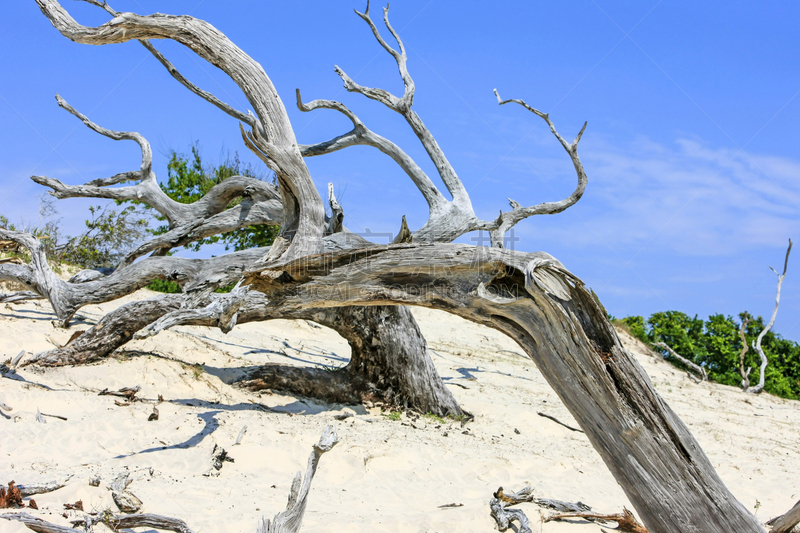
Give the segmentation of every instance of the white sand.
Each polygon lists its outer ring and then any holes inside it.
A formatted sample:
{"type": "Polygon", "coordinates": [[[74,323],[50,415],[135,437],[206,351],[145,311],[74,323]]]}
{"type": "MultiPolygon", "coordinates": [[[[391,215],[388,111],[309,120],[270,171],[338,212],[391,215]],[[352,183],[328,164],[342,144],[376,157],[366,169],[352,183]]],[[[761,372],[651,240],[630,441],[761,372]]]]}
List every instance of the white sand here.
{"type": "MultiPolygon", "coordinates": [[[[537,496],[588,503],[600,512],[615,512],[630,504],[586,438],[536,414],[539,410],[573,426],[577,425],[544,380],[515,343],[499,333],[441,312],[419,309],[414,312],[429,343],[435,365],[449,384],[460,404],[477,417],[463,429],[458,422],[388,420],[376,408],[328,406],[278,394],[257,395],[235,389],[225,383],[246,368],[269,361],[291,364],[341,366],[349,359],[349,347],[335,332],[300,322],[277,321],[239,326],[227,336],[209,328],[181,327],[126,347],[140,353],[89,366],[35,371],[29,367],[18,372],[25,381],[0,379],[0,400],[14,408],[11,421],[0,418],[0,482],[37,483],[74,475],[64,489],[34,497],[40,509],[30,513],[67,526],[82,513],[63,510],[63,504],[82,500],[86,511],[117,510],[106,485],[127,468],[133,481],[129,488],[144,504],[142,511],[183,518],[197,532],[253,532],[260,518],[283,510],[294,473],[305,468],[311,447],[327,424],[336,423],[341,442],[324,457],[312,487],[303,532],[382,531],[395,532],[495,531],[487,501],[499,486],[515,491],[530,483],[537,496]],[[147,422],[154,403],[142,402],[119,408],[113,396],[97,396],[99,390],[141,385],[141,397],[152,400],[163,394],[159,421],[147,422]],[[218,477],[206,477],[214,444],[227,449],[236,462],[225,463],[218,477]],[[36,410],[69,418],[36,422],[36,410]],[[357,416],[337,423],[333,416],[351,409],[357,416]],[[240,445],[232,446],[243,425],[249,427],[240,445]],[[274,407],[283,413],[266,412],[252,402],[274,407]],[[99,474],[101,486],[92,488],[87,481],[99,474]],[[462,507],[439,509],[453,502],[462,507]]],[[[711,384],[695,385],[677,369],[651,356],[639,342],[621,333],[627,348],[635,353],[660,393],[689,426],[732,493],[763,520],[786,511],[800,498],[800,441],[800,404],[766,395],[746,396],[735,388],[711,384]]],[[[24,350],[33,353],[52,348],[122,303],[151,296],[147,290],[116,302],[84,308],[70,330],[55,329],[47,302],[0,307],[0,362],[24,350]]],[[[545,512],[532,504],[522,505],[538,532],[600,532],[600,526],[582,521],[539,523],[545,512]]],[[[0,531],[15,533],[28,530],[15,523],[0,521],[0,531]]]]}

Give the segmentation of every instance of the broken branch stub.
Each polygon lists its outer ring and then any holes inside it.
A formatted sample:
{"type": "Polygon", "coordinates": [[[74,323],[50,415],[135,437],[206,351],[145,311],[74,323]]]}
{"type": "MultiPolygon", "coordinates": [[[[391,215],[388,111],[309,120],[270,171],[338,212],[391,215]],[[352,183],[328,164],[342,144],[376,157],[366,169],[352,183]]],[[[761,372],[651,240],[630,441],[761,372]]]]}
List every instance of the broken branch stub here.
{"type": "Polygon", "coordinates": [[[301,527],[311,483],[316,472],[321,456],[332,449],[339,441],[335,428],[328,425],[323,431],[318,443],[313,446],[313,450],[309,457],[306,474],[301,485],[301,475],[299,471],[293,481],[286,510],[275,516],[272,520],[262,519],[262,524],[257,528],[257,533],[298,533],[301,527]]]}

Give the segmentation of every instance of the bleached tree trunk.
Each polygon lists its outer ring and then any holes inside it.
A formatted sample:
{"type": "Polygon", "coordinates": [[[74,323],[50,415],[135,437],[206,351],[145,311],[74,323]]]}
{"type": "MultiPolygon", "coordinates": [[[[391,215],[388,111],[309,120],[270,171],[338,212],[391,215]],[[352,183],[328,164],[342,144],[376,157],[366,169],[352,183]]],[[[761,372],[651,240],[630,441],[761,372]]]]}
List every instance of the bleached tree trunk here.
{"type": "Polygon", "coordinates": [[[688,429],[656,393],[642,368],[624,349],[600,305],[580,281],[547,254],[523,254],[499,249],[452,245],[416,245],[411,244],[336,253],[252,269],[244,279],[267,297],[273,307],[288,310],[325,306],[412,304],[441,309],[499,330],[517,341],[538,367],[602,457],[651,533],[684,532],[701,533],[764,532],[756,520],[727,490],[688,429]]]}

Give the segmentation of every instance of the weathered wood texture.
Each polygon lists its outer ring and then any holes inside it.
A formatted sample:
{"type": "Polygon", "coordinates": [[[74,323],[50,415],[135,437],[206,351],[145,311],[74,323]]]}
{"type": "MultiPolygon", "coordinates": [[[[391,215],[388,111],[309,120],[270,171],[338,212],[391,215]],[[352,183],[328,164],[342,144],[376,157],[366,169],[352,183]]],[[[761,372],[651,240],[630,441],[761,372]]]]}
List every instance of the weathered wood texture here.
{"type": "Polygon", "coordinates": [[[381,247],[312,257],[273,266],[271,272],[249,271],[245,280],[267,296],[272,307],[290,310],[324,306],[411,304],[441,309],[507,333],[528,353],[589,438],[652,533],[682,532],[693,533],[763,532],[756,519],[729,493],[689,430],[659,396],[635,359],[622,346],[602,307],[580,281],[547,254],[524,254],[499,249],[453,245],[409,245],[381,247]]]}
{"type": "MultiPolygon", "coordinates": [[[[427,345],[410,310],[403,306],[381,306],[367,307],[357,306],[329,309],[311,310],[306,313],[293,313],[289,316],[311,320],[335,330],[348,341],[351,349],[351,360],[345,368],[332,372],[315,369],[301,369],[272,365],[256,369],[240,385],[254,390],[265,389],[287,390],[307,396],[341,402],[354,403],[366,400],[379,400],[395,405],[412,408],[424,413],[430,412],[442,416],[463,414],[462,410],[442,381],[427,351],[427,345]]],[[[244,308],[240,320],[248,320],[248,310],[244,308]]]]}
{"type": "Polygon", "coordinates": [[[569,518],[580,518],[607,521],[612,521],[617,522],[618,526],[616,530],[629,533],[649,533],[647,529],[639,523],[628,509],[624,508],[621,513],[609,514],[605,514],[586,512],[582,512],[560,513],[547,517],[544,522],[569,518]]]}
{"type": "MultiPolygon", "coordinates": [[[[268,306],[268,302],[260,293],[247,294],[236,316],[238,324],[279,318],[311,320],[335,330],[346,339],[351,348],[351,361],[345,368],[336,371],[265,364],[250,373],[237,385],[253,390],[274,389],[331,402],[358,403],[364,400],[377,400],[442,416],[463,414],[460,406],[441,380],[427,350],[427,345],[412,314],[403,306],[358,307],[335,309],[304,310],[292,313],[282,313],[268,306]]],[[[100,322],[63,347],[37,354],[24,360],[23,365],[37,364],[44,366],[79,365],[104,359],[133,338],[135,333],[160,320],[167,314],[181,311],[184,300],[183,295],[166,295],[153,299],[127,304],[103,317],[100,322]]],[[[183,317],[182,324],[219,327],[219,321],[215,314],[193,311],[183,317]]],[[[224,299],[225,295],[209,295],[209,301],[224,299]]]]}
{"type": "Polygon", "coordinates": [[[311,483],[316,472],[321,456],[332,449],[339,441],[335,428],[328,425],[323,432],[318,443],[314,445],[308,460],[307,470],[304,478],[301,477],[301,473],[298,471],[293,481],[290,491],[287,509],[270,520],[262,520],[262,524],[257,528],[257,533],[298,533],[301,527],[307,503],[311,483]]]}

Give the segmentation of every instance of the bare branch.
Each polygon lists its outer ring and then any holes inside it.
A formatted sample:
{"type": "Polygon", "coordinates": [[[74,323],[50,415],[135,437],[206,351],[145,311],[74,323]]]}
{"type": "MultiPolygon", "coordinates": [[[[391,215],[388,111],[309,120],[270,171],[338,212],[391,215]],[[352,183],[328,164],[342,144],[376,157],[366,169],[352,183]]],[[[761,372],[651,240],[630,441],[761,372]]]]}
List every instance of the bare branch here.
{"type": "MultiPolygon", "coordinates": [[[[142,153],[142,160],[139,179],[146,179],[150,177],[152,166],[152,151],[149,143],[141,134],[134,132],[121,132],[108,129],[100,126],[93,122],[66,102],[60,95],[56,94],[56,98],[58,105],[81,120],[87,127],[100,134],[115,140],[131,140],[135,142],[140,146],[142,153]]],[[[102,181],[106,184],[118,183],[130,178],[123,178],[124,175],[118,175],[102,181]]],[[[125,175],[132,175],[127,173],[125,175]]]]}
{"type": "MultiPolygon", "coordinates": [[[[780,301],[781,287],[787,271],[789,257],[792,247],[792,242],[790,238],[785,258],[783,273],[778,276],[775,307],[770,320],[766,327],[762,330],[753,344],[753,348],[757,351],[761,359],[759,382],[756,386],[748,388],[745,392],[757,394],[763,391],[765,384],[765,372],[768,362],[768,360],[761,346],[763,338],[773,325],[778,311],[780,301]]],[[[776,270],[772,269],[777,274],[776,270]]]]}
{"type": "MultiPolygon", "coordinates": [[[[399,107],[410,108],[413,103],[415,88],[413,80],[409,74],[407,67],[407,55],[402,41],[391,25],[388,18],[389,6],[383,8],[385,25],[397,42],[400,50],[396,52],[382,37],[378,29],[369,15],[369,1],[364,14],[354,10],[356,14],[368,24],[379,44],[394,58],[397,63],[400,74],[404,84],[404,95],[401,99],[397,99],[397,103],[399,107]]],[[[402,113],[400,109],[395,110],[402,113]]]]}
{"type": "Polygon", "coordinates": [[[110,21],[96,28],[84,26],[75,21],[56,0],[35,0],[43,13],[64,36],[78,43],[100,45],[139,40],[168,38],[187,46],[201,57],[227,74],[241,89],[253,107],[257,120],[257,127],[252,128],[247,146],[276,171],[287,218],[282,226],[283,236],[291,241],[285,253],[289,257],[298,257],[321,252],[324,227],[324,211],[321,198],[300,155],[287,113],[274,86],[260,65],[236,46],[222,33],[206,22],[192,17],[157,14],[146,16],[120,12],[110,21]]]}
{"type": "Polygon", "coordinates": [[[798,501],[788,512],[767,522],[767,525],[772,525],[771,533],[791,533],[796,525],[800,523],[800,501],[798,501]]]}
{"type": "Polygon", "coordinates": [[[559,213],[573,205],[581,198],[584,193],[588,180],[577,152],[578,144],[588,124],[584,124],[573,143],[568,143],[557,131],[548,114],[542,112],[530,106],[522,100],[516,99],[502,100],[497,89],[493,89],[500,106],[510,102],[518,104],[545,120],[553,134],[569,155],[572,161],[578,177],[578,185],[571,195],[564,199],[556,202],[548,202],[525,208],[517,202],[508,199],[513,211],[501,214],[497,221],[497,228],[492,230],[492,246],[503,247],[503,237],[508,230],[521,220],[534,215],[559,213]]]}
{"type": "Polygon", "coordinates": [[[618,525],[617,530],[630,533],[648,533],[647,529],[637,521],[633,514],[624,507],[622,513],[610,514],[602,514],[586,512],[568,513],[560,513],[546,518],[544,522],[569,518],[597,519],[607,521],[615,521],[618,525]]]}
{"type": "Polygon", "coordinates": [[[134,334],[134,339],[144,339],[155,335],[161,331],[175,326],[197,321],[211,321],[225,333],[230,332],[236,324],[238,312],[244,303],[250,290],[248,286],[241,287],[237,286],[230,293],[221,295],[202,308],[198,308],[200,303],[190,295],[186,297],[186,300],[182,309],[168,313],[143,329],[134,334]]]}
{"type": "Polygon", "coordinates": [[[675,352],[671,347],[664,342],[657,342],[652,344],[665,350],[672,356],[688,367],[696,372],[700,376],[702,381],[708,381],[707,374],[705,370],[702,366],[696,364],[675,352]]]}
{"type": "Polygon", "coordinates": [[[333,183],[328,183],[328,187],[329,203],[332,213],[328,223],[327,233],[329,234],[341,232],[343,229],[343,218],[344,216],[342,208],[335,197],[333,183]]]}
{"type": "Polygon", "coordinates": [[[300,89],[296,90],[298,108],[304,112],[320,109],[330,109],[338,111],[348,117],[354,125],[354,129],[347,133],[328,141],[312,145],[301,145],[300,150],[304,157],[310,157],[327,154],[353,145],[366,145],[376,148],[393,159],[413,181],[420,191],[428,204],[432,212],[443,211],[448,202],[436,187],[428,176],[410,156],[394,143],[368,129],[356,115],[342,103],[330,100],[315,100],[306,104],[302,104],[300,89]]]}
{"type": "Polygon", "coordinates": [[[172,63],[168,60],[147,40],[140,40],[139,42],[166,68],[170,75],[192,92],[204,99],[227,114],[248,125],[252,128],[257,127],[257,122],[255,117],[251,114],[244,113],[223,102],[212,94],[196,86],[182,75],[172,63]]]}
{"type": "Polygon", "coordinates": [[[745,359],[745,355],[749,349],[747,341],[745,337],[745,330],[746,326],[751,320],[749,314],[745,311],[739,333],[742,343],[742,349],[740,353],[740,374],[742,378],[742,382],[741,383],[743,390],[747,390],[750,386],[749,375],[752,370],[752,367],[748,367],[745,371],[744,363],[745,359]]]}

